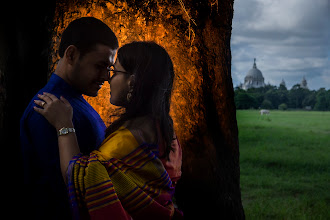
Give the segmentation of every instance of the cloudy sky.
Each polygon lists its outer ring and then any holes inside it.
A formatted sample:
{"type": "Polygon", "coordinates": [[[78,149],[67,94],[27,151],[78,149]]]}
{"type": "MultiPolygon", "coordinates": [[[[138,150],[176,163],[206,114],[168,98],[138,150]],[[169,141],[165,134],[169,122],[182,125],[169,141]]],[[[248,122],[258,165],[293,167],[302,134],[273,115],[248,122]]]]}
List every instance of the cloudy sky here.
{"type": "Polygon", "coordinates": [[[232,75],[234,87],[244,82],[244,78],[246,74],[253,66],[253,58],[257,59],[257,68],[262,71],[266,83],[278,86],[283,78],[285,80],[287,88],[290,89],[294,85],[301,82],[302,78],[305,77],[309,88],[313,90],[317,90],[322,87],[330,90],[330,48],[329,44],[330,32],[330,5],[329,0],[234,0],[234,9],[233,28],[231,41],[232,59],[232,75]]]}

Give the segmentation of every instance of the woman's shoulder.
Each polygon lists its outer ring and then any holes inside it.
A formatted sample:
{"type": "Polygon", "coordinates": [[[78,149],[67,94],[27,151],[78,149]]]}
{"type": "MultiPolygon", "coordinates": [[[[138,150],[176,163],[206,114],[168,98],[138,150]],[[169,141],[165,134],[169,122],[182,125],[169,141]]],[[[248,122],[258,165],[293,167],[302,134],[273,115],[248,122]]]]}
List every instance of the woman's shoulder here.
{"type": "Polygon", "coordinates": [[[119,159],[123,157],[131,152],[139,146],[138,142],[132,133],[128,129],[123,126],[121,126],[121,127],[107,137],[103,142],[98,150],[98,151],[103,157],[103,158],[107,160],[111,158],[115,158],[119,159]]]}
{"type": "Polygon", "coordinates": [[[139,146],[145,143],[150,144],[157,144],[157,135],[155,127],[152,119],[144,117],[138,117],[140,118],[135,118],[126,122],[118,129],[107,137],[103,142],[97,152],[102,155],[106,161],[112,157],[120,159],[121,158],[133,151],[139,146]]]}

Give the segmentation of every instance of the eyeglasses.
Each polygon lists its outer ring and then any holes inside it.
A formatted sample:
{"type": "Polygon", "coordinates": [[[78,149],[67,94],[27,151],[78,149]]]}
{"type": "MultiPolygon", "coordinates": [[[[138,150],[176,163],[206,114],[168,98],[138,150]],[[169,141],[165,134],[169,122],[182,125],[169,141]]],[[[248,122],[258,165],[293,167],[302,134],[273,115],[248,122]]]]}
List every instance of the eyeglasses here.
{"type": "Polygon", "coordinates": [[[131,73],[124,71],[115,70],[114,65],[109,65],[111,66],[107,67],[109,80],[110,80],[118,73],[131,74],[131,73]]]}

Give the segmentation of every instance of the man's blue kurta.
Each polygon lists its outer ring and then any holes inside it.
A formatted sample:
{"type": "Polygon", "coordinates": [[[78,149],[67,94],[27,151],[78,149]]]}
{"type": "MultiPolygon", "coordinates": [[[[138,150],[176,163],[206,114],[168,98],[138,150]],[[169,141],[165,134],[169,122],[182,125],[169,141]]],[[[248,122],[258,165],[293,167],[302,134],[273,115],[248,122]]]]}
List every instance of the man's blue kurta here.
{"type": "Polygon", "coordinates": [[[105,125],[97,112],[87,102],[83,97],[81,93],[78,92],[57,75],[53,73],[45,87],[40,90],[31,100],[22,117],[20,123],[20,133],[21,147],[23,155],[24,175],[26,198],[25,206],[27,206],[30,213],[23,213],[34,219],[70,219],[70,207],[66,187],[61,173],[56,129],[50,125],[46,119],[41,115],[32,109],[35,105],[33,101],[38,99],[37,94],[41,94],[45,92],[51,93],[58,97],[63,96],[69,101],[73,108],[73,121],[80,149],[82,153],[87,154],[93,150],[98,148],[104,139],[105,131],[105,125]]]}

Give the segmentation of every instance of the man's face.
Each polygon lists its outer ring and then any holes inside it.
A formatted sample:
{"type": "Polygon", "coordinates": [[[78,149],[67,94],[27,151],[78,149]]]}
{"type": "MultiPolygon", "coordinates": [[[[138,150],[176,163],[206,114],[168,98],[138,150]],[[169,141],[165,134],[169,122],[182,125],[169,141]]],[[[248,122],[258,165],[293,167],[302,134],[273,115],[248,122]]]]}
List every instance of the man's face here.
{"type": "Polygon", "coordinates": [[[81,58],[76,62],[73,68],[72,74],[70,74],[70,81],[73,87],[84,94],[88,96],[93,96],[93,97],[97,96],[99,90],[102,86],[104,82],[108,80],[108,72],[107,67],[113,64],[116,51],[105,45],[99,44],[94,47],[94,49],[87,53],[81,58]]]}

